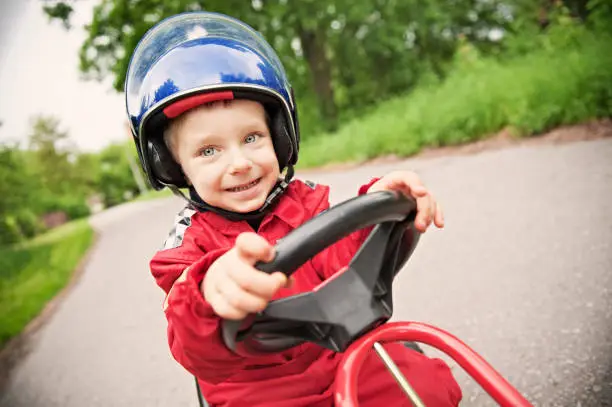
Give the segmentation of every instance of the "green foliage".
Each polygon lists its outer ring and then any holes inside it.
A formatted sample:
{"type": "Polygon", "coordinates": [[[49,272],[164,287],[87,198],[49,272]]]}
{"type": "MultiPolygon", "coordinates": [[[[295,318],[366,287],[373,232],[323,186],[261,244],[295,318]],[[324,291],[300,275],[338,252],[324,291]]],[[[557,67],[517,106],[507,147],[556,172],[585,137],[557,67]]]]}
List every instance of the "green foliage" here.
{"type": "Polygon", "coordinates": [[[23,152],[18,149],[16,145],[0,145],[0,195],[2,198],[0,201],[0,217],[3,217],[11,208],[15,207],[18,202],[22,202],[33,198],[32,189],[37,186],[33,177],[30,177],[30,171],[26,163],[23,152]],[[24,186],[24,178],[26,181],[24,186]]]}
{"type": "Polygon", "coordinates": [[[46,2],[43,6],[43,10],[50,18],[54,18],[59,19],[63,22],[65,28],[70,28],[69,20],[71,15],[74,10],[71,4],[59,1],[51,4],[47,4],[50,2],[46,2]]]}
{"type": "Polygon", "coordinates": [[[513,59],[500,61],[475,55],[469,48],[457,57],[455,70],[443,83],[420,87],[409,95],[400,97],[378,105],[372,113],[349,123],[337,132],[305,141],[301,150],[300,165],[304,167],[316,166],[332,162],[359,161],[386,154],[409,155],[416,153],[424,146],[438,146],[463,143],[481,138],[506,128],[511,128],[519,135],[536,134],[560,125],[575,123],[594,118],[612,116],[612,55],[609,51],[612,39],[603,35],[585,32],[576,41],[556,50],[546,49],[513,59]]]}
{"type": "Polygon", "coordinates": [[[163,198],[173,196],[173,192],[169,189],[167,188],[160,191],[157,191],[152,189],[143,194],[140,195],[134,200],[139,201],[149,200],[163,198]]]}
{"type": "Polygon", "coordinates": [[[46,193],[38,203],[37,208],[42,214],[56,212],[62,212],[66,214],[68,219],[72,220],[88,216],[90,212],[89,208],[83,198],[76,196],[72,196],[68,194],[59,196],[46,193]]]}
{"type": "Polygon", "coordinates": [[[54,195],[82,193],[74,190],[74,180],[75,174],[72,163],[75,157],[75,150],[66,131],[60,129],[60,123],[57,118],[50,116],[37,116],[32,121],[31,131],[29,137],[29,163],[34,173],[46,189],[54,195]]]}
{"type": "Polygon", "coordinates": [[[22,238],[31,238],[44,230],[44,226],[38,216],[31,210],[25,208],[15,212],[14,217],[15,223],[19,230],[20,234],[22,238]]]}
{"type": "Polygon", "coordinates": [[[61,289],[66,285],[79,261],[92,243],[93,231],[86,221],[65,225],[47,236],[42,236],[38,241],[28,245],[18,246],[7,248],[0,248],[0,348],[12,337],[19,333],[43,308],[46,303],[61,289]]]}
{"type": "MultiPolygon", "coordinates": [[[[440,79],[446,75],[447,62],[452,58],[459,37],[463,36],[483,50],[493,50],[499,45],[487,37],[486,32],[494,27],[504,29],[510,20],[498,10],[505,1],[454,0],[451,7],[446,0],[405,1],[366,0],[358,2],[343,0],[318,1],[306,0],[290,3],[286,0],[211,0],[206,2],[189,0],[100,0],[94,10],[92,22],[86,27],[88,35],[80,51],[80,67],[87,77],[100,79],[108,75],[113,76],[115,89],[122,90],[130,56],[138,41],[151,26],[165,17],[182,12],[204,9],[228,14],[244,21],[256,28],[275,48],[283,61],[301,103],[299,108],[305,111],[304,129],[335,128],[340,120],[345,120],[368,109],[374,104],[412,88],[421,76],[432,73],[440,79]]],[[[67,21],[70,13],[48,12],[49,16],[67,21]]],[[[304,132],[305,139],[310,132],[304,132]]]]}
{"type": "Polygon", "coordinates": [[[6,215],[0,219],[0,246],[8,245],[19,241],[24,238],[13,216],[6,215]]]}
{"type": "Polygon", "coordinates": [[[612,3],[608,0],[590,0],[587,5],[587,9],[590,14],[588,21],[589,25],[597,32],[608,33],[608,34],[612,33],[612,3]]]}
{"type": "Polygon", "coordinates": [[[17,145],[0,145],[0,237],[0,246],[21,242],[45,230],[41,220],[45,215],[55,212],[63,212],[69,220],[84,217],[90,214],[89,199],[99,196],[105,206],[112,206],[126,201],[139,193],[130,162],[135,166],[137,152],[132,143],[110,145],[98,153],[80,153],[74,148],[67,132],[61,130],[59,119],[49,116],[38,116],[33,119],[27,149],[22,149],[17,145]]]}
{"type": "MultiPolygon", "coordinates": [[[[425,145],[442,145],[466,142],[509,127],[521,134],[537,133],[553,126],[610,114],[610,33],[612,25],[612,4],[606,0],[491,0],[452,0],[452,8],[447,0],[407,1],[368,0],[356,3],[345,0],[322,2],[307,0],[289,4],[286,0],[258,1],[212,0],[205,3],[206,9],[229,14],[245,21],[260,31],[279,53],[295,86],[300,109],[301,136],[304,142],[301,165],[317,165],[336,160],[360,160],[382,154],[412,154],[425,145]],[[347,123],[337,132],[323,132],[338,123],[347,123]]],[[[81,68],[95,77],[114,76],[116,88],[121,90],[131,52],[144,32],[162,18],[183,11],[204,9],[204,3],[190,0],[100,0],[94,11],[92,23],[87,27],[88,37],[81,50],[81,68]]],[[[96,174],[79,182],[103,193],[106,204],[114,204],[135,191],[119,149],[112,147],[103,162],[99,156],[83,166],[91,169],[79,173],[96,174]]]]}
{"type": "Polygon", "coordinates": [[[104,149],[99,155],[100,165],[100,171],[98,181],[98,191],[104,196],[104,202],[106,206],[113,206],[133,197],[138,194],[138,189],[130,168],[128,160],[128,154],[134,154],[133,148],[125,144],[111,144],[104,149]]]}
{"type": "Polygon", "coordinates": [[[38,222],[32,220],[32,216],[35,216],[25,203],[34,201],[36,191],[40,184],[28,166],[24,153],[14,145],[0,145],[0,198],[0,245],[13,243],[28,237],[40,229],[38,222]]]}

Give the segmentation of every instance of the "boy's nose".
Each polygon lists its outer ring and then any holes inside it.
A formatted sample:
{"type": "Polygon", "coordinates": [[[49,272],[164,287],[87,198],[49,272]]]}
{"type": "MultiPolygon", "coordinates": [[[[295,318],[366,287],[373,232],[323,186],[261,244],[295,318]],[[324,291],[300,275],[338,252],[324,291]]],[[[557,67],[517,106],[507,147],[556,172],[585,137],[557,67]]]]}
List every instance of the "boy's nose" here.
{"type": "Polygon", "coordinates": [[[236,174],[248,171],[252,168],[253,165],[251,160],[243,154],[239,152],[232,155],[232,161],[230,165],[230,174],[236,174]]]}

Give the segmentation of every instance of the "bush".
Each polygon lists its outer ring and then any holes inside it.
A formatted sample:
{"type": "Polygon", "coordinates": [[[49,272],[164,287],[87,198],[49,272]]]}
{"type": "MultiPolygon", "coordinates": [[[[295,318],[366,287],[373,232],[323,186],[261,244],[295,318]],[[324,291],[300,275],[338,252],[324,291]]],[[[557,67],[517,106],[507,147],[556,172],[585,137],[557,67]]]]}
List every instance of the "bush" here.
{"type": "Polygon", "coordinates": [[[18,212],[15,217],[16,222],[19,229],[21,233],[23,239],[31,238],[45,230],[44,229],[44,226],[39,218],[33,211],[24,209],[18,212]]]}
{"type": "Polygon", "coordinates": [[[37,211],[42,214],[45,214],[55,212],[61,212],[65,213],[68,219],[71,220],[82,218],[87,216],[90,214],[90,210],[83,197],[60,196],[60,197],[49,195],[46,197],[41,198],[37,205],[37,211]]]}
{"type": "Polygon", "coordinates": [[[4,218],[0,219],[0,246],[4,246],[14,244],[33,237],[44,230],[44,226],[38,217],[30,210],[24,209],[12,214],[7,214],[4,218]]]}
{"type": "Polygon", "coordinates": [[[506,60],[486,59],[473,55],[454,70],[443,83],[422,86],[408,95],[379,104],[372,113],[349,123],[335,133],[305,140],[300,153],[300,166],[305,167],[343,161],[359,161],[387,154],[406,156],[416,153],[424,146],[439,146],[463,143],[481,138],[508,127],[516,130],[517,135],[526,136],[542,132],[554,127],[612,115],[612,55],[609,51],[612,43],[610,37],[583,32],[571,41],[567,41],[559,49],[543,49],[525,56],[506,60]]]}
{"type": "Polygon", "coordinates": [[[72,220],[82,218],[90,215],[90,210],[88,206],[84,200],[77,200],[68,198],[64,198],[60,200],[60,210],[66,213],[68,217],[68,219],[72,220]]]}
{"type": "Polygon", "coordinates": [[[0,246],[10,245],[19,242],[22,238],[19,227],[14,217],[15,216],[6,216],[0,219],[0,246]]]}

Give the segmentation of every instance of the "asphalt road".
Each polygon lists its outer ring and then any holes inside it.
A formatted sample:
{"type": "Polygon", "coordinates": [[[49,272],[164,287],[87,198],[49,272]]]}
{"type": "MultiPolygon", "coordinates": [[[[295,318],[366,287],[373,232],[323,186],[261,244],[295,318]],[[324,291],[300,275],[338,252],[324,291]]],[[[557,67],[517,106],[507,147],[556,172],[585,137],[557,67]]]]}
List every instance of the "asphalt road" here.
{"type": "MultiPolygon", "coordinates": [[[[421,320],[437,325],[457,335],[478,351],[537,406],[612,406],[612,139],[567,144],[516,147],[469,156],[455,156],[363,167],[344,171],[301,174],[312,181],[332,184],[335,203],[353,196],[359,186],[371,177],[399,167],[417,170],[445,207],[447,226],[444,231],[427,231],[409,264],[395,281],[395,319],[421,320]]],[[[164,240],[180,202],[172,198],[117,207],[91,219],[101,235],[82,277],[45,326],[30,337],[27,354],[15,368],[0,400],[0,407],[153,406],[197,406],[192,378],[173,361],[167,348],[162,307],[163,296],[148,273],[147,261],[164,240]]],[[[465,406],[486,406],[495,404],[455,366],[453,370],[464,389],[465,406]]]]}

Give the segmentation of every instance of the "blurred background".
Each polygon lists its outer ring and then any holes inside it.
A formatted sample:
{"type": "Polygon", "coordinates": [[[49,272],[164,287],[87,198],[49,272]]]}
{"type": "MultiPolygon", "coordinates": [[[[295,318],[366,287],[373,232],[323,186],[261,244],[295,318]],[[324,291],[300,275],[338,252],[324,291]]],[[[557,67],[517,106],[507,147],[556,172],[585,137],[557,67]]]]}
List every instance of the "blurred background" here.
{"type": "Polygon", "coordinates": [[[281,55],[298,100],[302,141],[298,171],[346,161],[353,163],[386,156],[408,157],[426,149],[457,145],[501,135],[512,139],[539,135],[563,126],[590,123],[608,127],[612,111],[612,1],[606,0],[211,0],[1,0],[0,5],[0,348],[8,345],[71,279],[73,272],[95,240],[89,216],[123,203],[159,197],[144,181],[126,124],[122,87],[131,52],[145,31],[161,19],[179,12],[205,9],[233,15],[258,29],[281,55]]]}
{"type": "Polygon", "coordinates": [[[609,116],[612,78],[609,33],[612,23],[610,2],[602,0],[531,0],[323,1],[206,1],[176,0],[92,1],[4,0],[1,5],[0,52],[0,113],[1,169],[0,244],[10,244],[33,236],[62,221],[83,217],[94,211],[132,199],[148,190],[137,167],[135,151],[125,128],[121,90],[131,51],[144,32],[160,19],[181,11],[207,9],[230,14],[258,28],[280,54],[297,93],[303,145],[300,164],[302,168],[338,161],[356,161],[383,155],[411,155],[424,147],[463,143],[507,129],[519,135],[537,134],[560,125],[609,116]]]}

